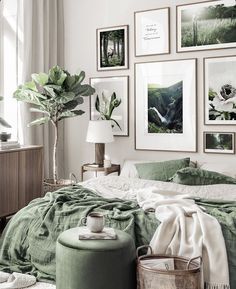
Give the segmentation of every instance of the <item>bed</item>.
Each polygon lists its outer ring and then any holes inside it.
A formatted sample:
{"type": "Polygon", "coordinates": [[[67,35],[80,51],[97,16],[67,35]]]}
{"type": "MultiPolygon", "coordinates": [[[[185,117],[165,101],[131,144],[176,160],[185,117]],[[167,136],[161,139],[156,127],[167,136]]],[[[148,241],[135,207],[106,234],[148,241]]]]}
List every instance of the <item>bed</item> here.
{"type": "Polygon", "coordinates": [[[55,246],[58,235],[64,230],[81,225],[81,219],[86,216],[89,212],[96,210],[104,213],[107,226],[123,230],[130,234],[133,238],[137,247],[149,243],[159,223],[155,216],[154,212],[150,211],[146,212],[139,207],[135,197],[135,191],[142,188],[155,187],[161,190],[171,190],[185,194],[190,194],[196,201],[196,203],[202,206],[206,209],[207,213],[217,218],[222,228],[227,250],[230,275],[231,288],[236,288],[236,184],[223,184],[192,186],[178,184],[171,182],[145,180],[134,177],[127,176],[127,171],[123,171],[119,177],[115,176],[109,176],[92,179],[71,187],[64,188],[55,192],[46,194],[45,197],[33,200],[29,205],[18,212],[12,219],[6,228],[0,241],[0,270],[8,272],[13,271],[32,274],[36,276],[38,281],[42,281],[51,283],[55,283],[55,246]]]}

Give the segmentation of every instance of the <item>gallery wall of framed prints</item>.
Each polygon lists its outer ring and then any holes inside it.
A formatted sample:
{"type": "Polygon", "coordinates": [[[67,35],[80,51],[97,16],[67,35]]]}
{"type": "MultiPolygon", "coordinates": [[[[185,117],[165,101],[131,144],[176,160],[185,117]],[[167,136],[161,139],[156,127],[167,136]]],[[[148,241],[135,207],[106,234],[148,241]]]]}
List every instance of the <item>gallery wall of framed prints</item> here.
{"type": "Polygon", "coordinates": [[[115,136],[129,136],[129,101],[132,97],[134,120],[134,150],[180,151],[185,152],[197,152],[202,147],[201,152],[208,153],[231,154],[235,153],[235,135],[232,128],[236,123],[236,52],[236,4],[234,0],[212,0],[192,3],[188,1],[177,1],[178,5],[167,7],[162,3],[163,7],[151,7],[133,12],[133,27],[115,22],[113,27],[105,28],[98,28],[96,32],[97,46],[97,71],[125,71],[119,74],[98,75],[90,79],[90,84],[96,88],[96,94],[91,97],[90,106],[91,120],[101,117],[102,106],[113,101],[121,104],[113,109],[113,130],[115,136]],[[134,75],[130,69],[130,61],[129,56],[132,54],[134,60],[131,66],[134,70],[134,75]],[[130,84],[134,89],[134,94],[129,96],[130,84]],[[204,96],[204,101],[199,100],[199,94],[204,96]],[[201,113],[197,110],[202,104],[201,113]],[[133,48],[129,54],[129,45],[133,48]],[[210,51],[215,50],[212,57],[210,51]],[[133,35],[128,35],[131,30],[133,35]],[[197,131],[200,126],[202,131],[197,131]]]}

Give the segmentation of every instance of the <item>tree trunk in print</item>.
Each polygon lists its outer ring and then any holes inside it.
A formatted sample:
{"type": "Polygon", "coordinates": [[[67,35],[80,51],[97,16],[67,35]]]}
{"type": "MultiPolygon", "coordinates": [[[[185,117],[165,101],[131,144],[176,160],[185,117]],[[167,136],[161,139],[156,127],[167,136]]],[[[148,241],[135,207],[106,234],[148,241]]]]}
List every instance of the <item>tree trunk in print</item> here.
{"type": "Polygon", "coordinates": [[[104,66],[103,65],[103,48],[102,50],[103,46],[103,38],[104,38],[102,34],[100,34],[100,49],[99,47],[100,51],[100,67],[104,66]]]}
{"type": "Polygon", "coordinates": [[[117,55],[119,59],[120,57],[120,48],[119,37],[117,40],[117,55]]]}
{"type": "Polygon", "coordinates": [[[108,42],[108,38],[106,34],[104,34],[103,39],[103,52],[105,64],[105,66],[109,66],[108,55],[107,56],[108,42]]]}
{"type": "Polygon", "coordinates": [[[125,61],[125,54],[124,45],[124,41],[122,37],[121,44],[121,66],[123,66],[125,61]]]}
{"type": "Polygon", "coordinates": [[[113,43],[113,47],[114,51],[113,51],[115,56],[116,52],[116,40],[114,38],[113,43]]]}

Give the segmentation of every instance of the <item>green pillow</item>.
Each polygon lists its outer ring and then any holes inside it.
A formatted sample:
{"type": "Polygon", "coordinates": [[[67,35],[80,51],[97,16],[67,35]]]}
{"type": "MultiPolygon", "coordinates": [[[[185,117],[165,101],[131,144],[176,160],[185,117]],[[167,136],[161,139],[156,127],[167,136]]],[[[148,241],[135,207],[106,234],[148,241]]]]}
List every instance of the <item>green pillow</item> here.
{"type": "Polygon", "coordinates": [[[135,166],[138,172],[139,178],[144,179],[150,180],[167,181],[180,169],[183,168],[188,167],[190,163],[190,158],[184,158],[184,159],[165,161],[161,162],[143,163],[139,163],[135,164],[135,166]]]}
{"type": "Polygon", "coordinates": [[[185,168],[178,170],[175,174],[170,180],[175,183],[186,185],[203,185],[222,184],[236,184],[236,179],[233,178],[216,172],[204,170],[201,169],[188,167],[189,168],[185,168]]]}

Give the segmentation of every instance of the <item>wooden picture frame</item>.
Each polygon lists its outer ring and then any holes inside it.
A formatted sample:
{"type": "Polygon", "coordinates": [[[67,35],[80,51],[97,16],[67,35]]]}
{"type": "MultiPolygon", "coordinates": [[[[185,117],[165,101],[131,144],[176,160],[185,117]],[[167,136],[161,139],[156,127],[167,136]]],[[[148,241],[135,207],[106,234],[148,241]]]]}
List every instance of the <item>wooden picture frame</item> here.
{"type": "Polygon", "coordinates": [[[108,119],[103,115],[103,112],[108,112],[109,108],[109,104],[111,100],[113,93],[117,94],[116,95],[116,101],[114,98],[113,104],[115,100],[118,105],[120,100],[120,104],[113,109],[112,113],[111,118],[113,125],[113,130],[114,136],[129,136],[129,76],[113,76],[109,77],[96,77],[90,78],[90,85],[94,87],[96,91],[94,95],[90,96],[90,120],[104,119],[108,119]],[[100,113],[96,107],[96,103],[98,106],[97,96],[99,100],[99,107],[100,113]]]}
{"type": "Polygon", "coordinates": [[[135,150],[181,151],[192,152],[197,152],[197,134],[196,125],[197,121],[196,104],[196,75],[197,59],[186,59],[182,60],[168,60],[156,62],[136,63],[135,66],[135,150]]]}
{"type": "Polygon", "coordinates": [[[129,46],[128,48],[129,27],[127,24],[122,26],[118,26],[105,28],[101,28],[97,29],[96,33],[97,39],[97,70],[100,71],[114,70],[129,69],[129,46]]]}
{"type": "Polygon", "coordinates": [[[235,133],[233,132],[203,132],[204,140],[204,153],[208,153],[227,154],[234,154],[235,152],[235,133]]]}
{"type": "Polygon", "coordinates": [[[134,35],[135,35],[134,39],[135,47],[135,56],[137,57],[142,56],[146,56],[166,54],[170,54],[170,10],[169,6],[164,8],[155,9],[139,11],[134,12],[134,23],[135,31],[134,35]]]}
{"type": "Polygon", "coordinates": [[[235,8],[235,2],[230,5],[228,0],[216,0],[212,1],[209,1],[179,5],[176,7],[177,47],[177,52],[185,52],[212,49],[232,48],[236,47],[236,15],[232,12],[235,8]]]}

